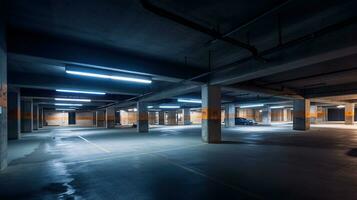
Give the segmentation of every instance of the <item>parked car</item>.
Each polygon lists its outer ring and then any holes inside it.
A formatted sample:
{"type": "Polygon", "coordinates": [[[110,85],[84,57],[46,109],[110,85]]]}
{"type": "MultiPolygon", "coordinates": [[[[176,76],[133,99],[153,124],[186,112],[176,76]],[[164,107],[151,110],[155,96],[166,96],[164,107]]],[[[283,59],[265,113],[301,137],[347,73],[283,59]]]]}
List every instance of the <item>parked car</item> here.
{"type": "Polygon", "coordinates": [[[235,119],[235,124],[238,125],[252,125],[256,124],[254,120],[244,118],[238,117],[236,118],[235,119]]]}

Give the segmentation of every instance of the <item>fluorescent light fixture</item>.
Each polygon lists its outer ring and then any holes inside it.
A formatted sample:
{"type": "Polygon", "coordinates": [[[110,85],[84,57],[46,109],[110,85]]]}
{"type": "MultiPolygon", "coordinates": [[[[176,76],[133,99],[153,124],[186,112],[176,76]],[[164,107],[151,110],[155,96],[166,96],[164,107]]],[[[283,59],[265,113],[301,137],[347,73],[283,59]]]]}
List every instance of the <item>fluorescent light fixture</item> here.
{"type": "Polygon", "coordinates": [[[176,101],[186,103],[197,103],[201,104],[202,102],[202,100],[198,99],[179,99],[176,101]]]}
{"type": "Polygon", "coordinates": [[[107,93],[101,92],[88,91],[72,90],[60,89],[56,89],[57,92],[61,92],[72,93],[76,93],[89,94],[104,95],[107,93]]]}
{"type": "Polygon", "coordinates": [[[259,110],[260,113],[262,113],[262,110],[259,110]]]}
{"type": "Polygon", "coordinates": [[[63,108],[57,108],[56,111],[73,111],[77,109],[73,109],[67,108],[69,109],[63,108]]]}
{"type": "Polygon", "coordinates": [[[159,106],[159,108],[168,109],[177,109],[181,107],[177,105],[161,105],[163,106],[159,106]]]}
{"type": "Polygon", "coordinates": [[[84,102],[91,102],[91,100],[89,99],[77,99],[63,98],[55,98],[56,101],[69,101],[84,102]]]}
{"type": "Polygon", "coordinates": [[[260,107],[264,106],[264,104],[251,104],[247,105],[243,105],[239,107],[241,108],[247,108],[260,107]]]}
{"type": "Polygon", "coordinates": [[[147,106],[148,110],[149,109],[153,108],[153,106],[147,106]]]}
{"type": "Polygon", "coordinates": [[[338,105],[337,108],[345,108],[345,105],[338,105]]]}
{"type": "Polygon", "coordinates": [[[128,111],[133,112],[133,111],[136,112],[137,110],[137,108],[131,108],[133,109],[128,109],[128,111]]]}
{"type": "Polygon", "coordinates": [[[69,70],[66,70],[66,73],[71,74],[83,76],[93,77],[100,78],[116,80],[124,81],[135,82],[140,83],[149,84],[153,81],[147,79],[137,78],[124,76],[112,75],[108,75],[95,73],[85,72],[69,70]]]}
{"type": "Polygon", "coordinates": [[[77,104],[63,103],[56,103],[53,105],[60,106],[82,106],[82,104],[77,104]]]}
{"type": "Polygon", "coordinates": [[[284,108],[284,106],[272,106],[269,108],[274,109],[284,108]]]}

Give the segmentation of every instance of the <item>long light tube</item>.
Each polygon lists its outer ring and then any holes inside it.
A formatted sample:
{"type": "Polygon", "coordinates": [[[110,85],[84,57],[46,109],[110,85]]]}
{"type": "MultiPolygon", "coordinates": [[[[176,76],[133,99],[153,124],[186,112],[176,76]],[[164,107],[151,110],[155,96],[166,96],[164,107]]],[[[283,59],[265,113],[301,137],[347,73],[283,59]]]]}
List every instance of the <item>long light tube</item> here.
{"type": "Polygon", "coordinates": [[[269,108],[274,109],[284,108],[284,106],[272,106],[269,108]]]}
{"type": "Polygon", "coordinates": [[[58,89],[56,89],[57,92],[61,92],[72,93],[76,93],[89,94],[104,95],[107,93],[101,92],[88,91],[74,90],[58,89]]]}
{"type": "Polygon", "coordinates": [[[338,105],[337,108],[345,108],[345,105],[338,105]]]}
{"type": "Polygon", "coordinates": [[[68,101],[83,102],[91,102],[91,100],[89,99],[77,99],[63,98],[55,98],[56,101],[68,101]]]}
{"type": "Polygon", "coordinates": [[[251,104],[247,105],[243,105],[239,107],[241,108],[247,108],[260,107],[264,106],[264,104],[251,104]]]}
{"type": "Polygon", "coordinates": [[[63,103],[56,103],[53,105],[60,106],[82,106],[82,104],[77,104],[63,103]]]}
{"type": "Polygon", "coordinates": [[[177,99],[178,102],[189,103],[196,103],[201,104],[202,102],[202,100],[198,99],[177,99]]]}
{"type": "Polygon", "coordinates": [[[73,109],[67,108],[69,109],[63,108],[57,108],[56,111],[73,111],[77,109],[73,109]]]}
{"type": "Polygon", "coordinates": [[[163,106],[159,106],[159,108],[168,109],[176,109],[180,108],[180,106],[174,105],[161,105],[163,106]]]}
{"type": "Polygon", "coordinates": [[[111,75],[100,74],[87,72],[83,72],[70,70],[66,70],[66,73],[71,74],[84,76],[100,78],[116,80],[126,81],[133,82],[148,84],[149,84],[152,82],[151,80],[138,78],[128,77],[123,76],[111,75]]]}

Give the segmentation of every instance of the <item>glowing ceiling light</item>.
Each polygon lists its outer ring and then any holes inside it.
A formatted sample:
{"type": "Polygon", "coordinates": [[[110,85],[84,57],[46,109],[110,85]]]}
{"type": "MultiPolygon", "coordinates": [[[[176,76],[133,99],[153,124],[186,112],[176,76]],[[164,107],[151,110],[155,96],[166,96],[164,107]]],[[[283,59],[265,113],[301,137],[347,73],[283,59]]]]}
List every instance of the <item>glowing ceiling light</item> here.
{"type": "Polygon", "coordinates": [[[133,82],[148,84],[152,83],[152,81],[147,79],[138,78],[122,76],[114,75],[108,75],[95,73],[85,72],[69,70],[66,70],[66,73],[71,74],[84,76],[100,78],[116,80],[126,81],[133,82]]]}
{"type": "Polygon", "coordinates": [[[161,105],[163,106],[159,106],[159,108],[168,109],[177,109],[181,107],[177,105],[161,105]]]}
{"type": "Polygon", "coordinates": [[[76,93],[89,94],[104,95],[107,93],[101,92],[88,91],[74,90],[58,89],[56,89],[57,92],[61,92],[72,93],[76,93]]]}
{"type": "Polygon", "coordinates": [[[147,106],[148,110],[149,109],[153,108],[153,106],[147,106]]]}
{"type": "Polygon", "coordinates": [[[128,111],[132,112],[136,112],[137,110],[137,108],[131,108],[133,109],[128,109],[128,111]]]}
{"type": "Polygon", "coordinates": [[[57,108],[56,111],[72,111],[77,110],[75,109],[67,108],[69,109],[63,108],[57,108]]]}
{"type": "Polygon", "coordinates": [[[197,103],[201,104],[202,102],[202,100],[198,99],[177,99],[178,102],[189,103],[197,103]]]}
{"type": "Polygon", "coordinates": [[[284,108],[284,106],[272,106],[269,108],[274,109],[284,108]]]}
{"type": "Polygon", "coordinates": [[[85,102],[91,102],[91,100],[89,99],[77,99],[63,98],[55,98],[56,101],[70,101],[85,102]]]}
{"type": "Polygon", "coordinates": [[[338,105],[337,108],[345,108],[345,105],[338,105]]]}
{"type": "Polygon", "coordinates": [[[53,105],[60,106],[82,106],[82,104],[77,104],[63,103],[56,103],[53,105]]]}
{"type": "Polygon", "coordinates": [[[264,106],[264,104],[251,104],[247,105],[243,105],[239,107],[241,108],[247,108],[260,107],[264,106]]]}

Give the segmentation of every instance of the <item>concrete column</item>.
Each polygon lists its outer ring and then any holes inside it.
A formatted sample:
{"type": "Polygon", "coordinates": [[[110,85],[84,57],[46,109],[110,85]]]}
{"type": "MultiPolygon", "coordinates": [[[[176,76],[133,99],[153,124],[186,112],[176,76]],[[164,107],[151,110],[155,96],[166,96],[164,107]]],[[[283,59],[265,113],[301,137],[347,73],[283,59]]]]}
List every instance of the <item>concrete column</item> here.
{"type": "Polygon", "coordinates": [[[221,139],[221,90],[219,86],[214,86],[206,84],[206,85],[202,86],[201,92],[203,93],[201,94],[202,100],[202,133],[201,133],[203,141],[209,143],[220,143],[221,139]]]}
{"type": "Polygon", "coordinates": [[[103,110],[99,110],[97,111],[96,112],[96,126],[99,127],[105,127],[105,112],[103,110]]]}
{"type": "Polygon", "coordinates": [[[20,90],[17,88],[9,88],[7,99],[8,98],[7,104],[8,106],[8,119],[7,123],[8,131],[8,139],[20,139],[21,135],[20,136],[21,130],[21,123],[20,101],[21,103],[20,94],[20,90]]]}
{"type": "Polygon", "coordinates": [[[33,130],[38,130],[39,122],[39,108],[38,104],[33,104],[33,121],[32,119],[33,125],[33,130]]]}
{"type": "Polygon", "coordinates": [[[21,102],[21,132],[25,133],[30,132],[32,132],[33,128],[33,106],[32,99],[22,99],[21,102]]]}
{"type": "Polygon", "coordinates": [[[236,112],[235,114],[236,109],[234,104],[226,104],[225,107],[225,116],[224,120],[225,124],[225,127],[233,127],[235,126],[235,122],[236,112]]]}
{"type": "Polygon", "coordinates": [[[148,132],[149,130],[148,115],[148,111],[146,103],[142,102],[138,102],[137,105],[137,131],[140,132],[148,132]]]}
{"type": "Polygon", "coordinates": [[[41,107],[39,107],[39,128],[43,128],[43,108],[41,107]]]}
{"type": "Polygon", "coordinates": [[[297,99],[299,100],[294,100],[294,104],[293,121],[293,129],[296,130],[306,130],[310,129],[310,100],[308,99],[297,99]]]}
{"type": "Polygon", "coordinates": [[[7,133],[8,133],[7,128],[7,54],[6,43],[5,32],[6,34],[5,27],[5,1],[0,1],[0,170],[6,169],[7,165],[7,142],[8,138],[7,133]]]}
{"type": "Polygon", "coordinates": [[[317,122],[317,111],[318,113],[317,109],[317,106],[315,105],[310,105],[310,123],[312,124],[316,124],[317,122]]]}
{"type": "Polygon", "coordinates": [[[189,125],[191,124],[190,109],[188,108],[184,108],[183,110],[182,108],[183,115],[184,125],[189,125]]]}
{"type": "Polygon", "coordinates": [[[286,108],[284,108],[283,111],[283,120],[284,122],[288,121],[288,111],[290,111],[286,108]]]}
{"type": "Polygon", "coordinates": [[[148,112],[148,117],[149,123],[150,125],[154,125],[156,122],[156,112],[148,112]]]}
{"type": "Polygon", "coordinates": [[[348,125],[353,125],[354,123],[354,110],[355,106],[354,103],[347,103],[345,106],[345,124],[348,125]]]}
{"type": "Polygon", "coordinates": [[[106,128],[114,128],[115,126],[115,108],[113,107],[108,107],[107,109],[106,107],[105,118],[106,122],[105,125],[106,123],[106,128]]]}
{"type": "Polygon", "coordinates": [[[160,111],[159,114],[159,125],[165,125],[165,113],[162,111],[160,111]]]}
{"type": "Polygon", "coordinates": [[[167,111],[167,125],[177,125],[178,123],[177,118],[177,114],[176,110],[169,110],[171,111],[167,111]]]}
{"type": "Polygon", "coordinates": [[[264,106],[262,109],[262,124],[267,125],[271,125],[271,108],[268,106],[264,106]]]}

